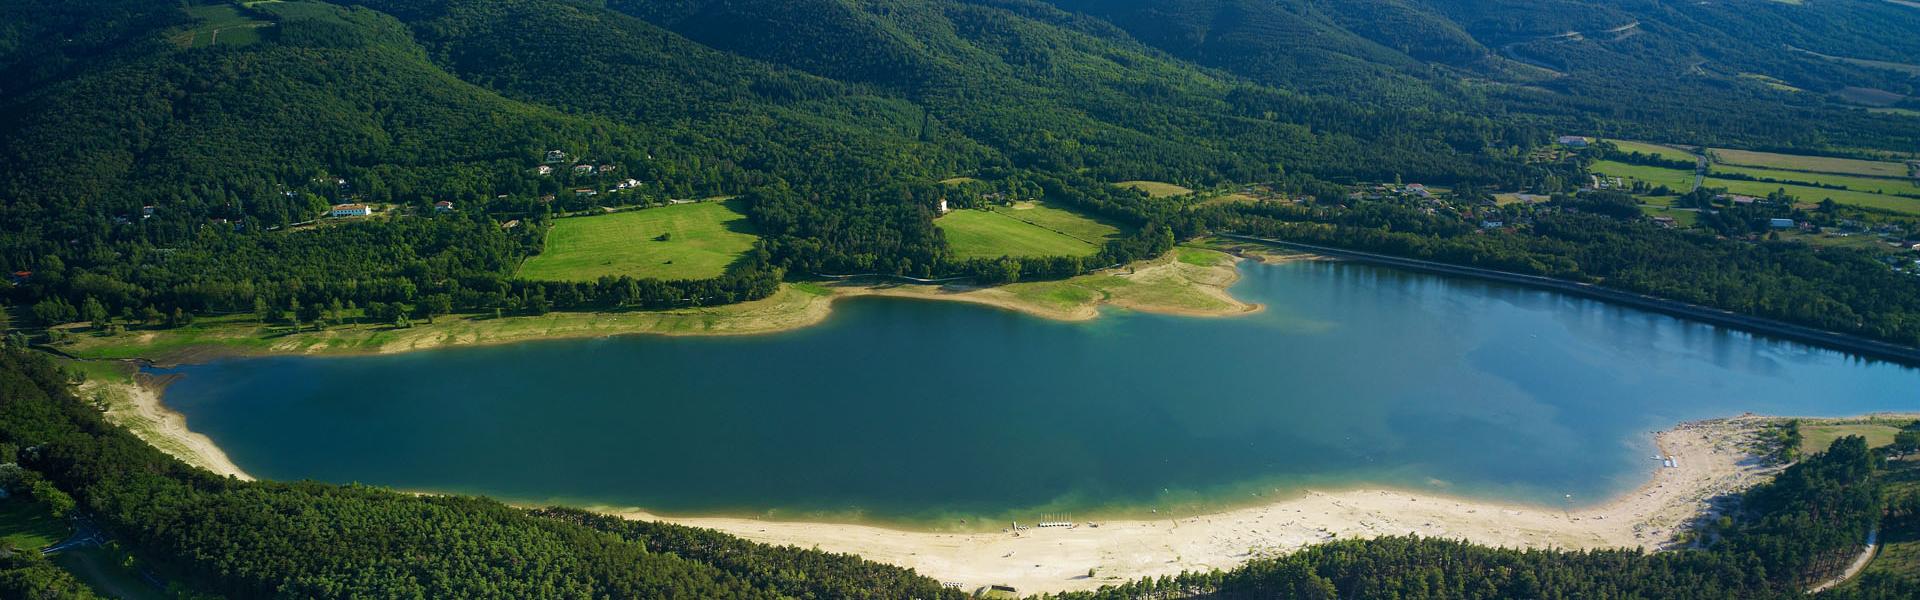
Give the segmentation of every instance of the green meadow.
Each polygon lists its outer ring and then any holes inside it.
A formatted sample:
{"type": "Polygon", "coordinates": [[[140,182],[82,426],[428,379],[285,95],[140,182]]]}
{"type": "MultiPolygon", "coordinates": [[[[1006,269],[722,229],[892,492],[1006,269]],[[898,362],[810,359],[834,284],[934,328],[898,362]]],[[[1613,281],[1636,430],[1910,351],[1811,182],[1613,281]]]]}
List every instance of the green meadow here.
{"type": "Polygon", "coordinates": [[[1169,183],[1152,181],[1137,180],[1117,182],[1118,186],[1142,191],[1156,198],[1160,198],[1184,195],[1192,193],[1192,189],[1169,183]]]}
{"type": "Polygon", "coordinates": [[[1021,203],[1013,207],[996,207],[990,210],[956,210],[936,220],[935,224],[943,231],[956,257],[963,259],[1008,256],[1088,256],[1097,253],[1106,240],[1120,234],[1121,228],[1073,212],[1036,203],[1021,203]]]}
{"type": "Polygon", "coordinates": [[[544,252],[526,260],[517,275],[530,280],[563,281],[589,281],[604,276],[625,276],[666,280],[711,278],[723,274],[728,266],[751,249],[756,238],[745,216],[734,207],[736,201],[710,201],[556,220],[548,234],[544,252]]]}
{"type": "Polygon", "coordinates": [[[1640,165],[1634,165],[1611,161],[1598,161],[1593,163],[1590,169],[1593,173],[1640,181],[1653,185],[1664,185],[1678,192],[1684,193],[1691,190],[1694,177],[1693,171],[1640,165]]]}

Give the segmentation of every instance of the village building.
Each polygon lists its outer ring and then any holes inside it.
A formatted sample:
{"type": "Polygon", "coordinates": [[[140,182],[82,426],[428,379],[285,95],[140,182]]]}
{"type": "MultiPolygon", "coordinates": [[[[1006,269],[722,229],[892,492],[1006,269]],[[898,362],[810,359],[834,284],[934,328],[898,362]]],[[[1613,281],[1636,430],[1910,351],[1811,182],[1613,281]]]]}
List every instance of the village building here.
{"type": "Polygon", "coordinates": [[[579,196],[589,196],[596,195],[596,191],[590,188],[578,188],[573,190],[573,193],[579,196]]]}
{"type": "Polygon", "coordinates": [[[156,207],[152,205],[146,205],[142,207],[142,218],[151,218],[156,212],[156,207]]]}
{"type": "Polygon", "coordinates": [[[372,214],[372,210],[370,206],[363,204],[351,203],[334,205],[330,212],[330,216],[335,217],[353,217],[368,216],[372,214]]]}
{"type": "Polygon", "coordinates": [[[558,163],[563,162],[567,159],[567,155],[562,150],[549,150],[545,156],[545,162],[550,163],[558,163]]]}
{"type": "Polygon", "coordinates": [[[547,165],[541,165],[536,167],[535,171],[538,175],[545,176],[550,175],[553,171],[552,167],[547,165]]]}
{"type": "Polygon", "coordinates": [[[454,210],[454,202],[442,200],[434,203],[434,210],[437,212],[448,212],[454,210]]]}
{"type": "Polygon", "coordinates": [[[575,165],[572,169],[573,174],[578,175],[588,175],[594,173],[594,167],[590,165],[581,164],[583,165],[575,165]]]}
{"type": "Polygon", "coordinates": [[[1773,218],[1769,220],[1769,226],[1776,229],[1781,229],[1792,228],[1796,226],[1794,219],[1782,218],[1773,218]]]}
{"type": "Polygon", "coordinates": [[[628,189],[636,189],[642,186],[644,184],[637,180],[629,178],[621,182],[617,185],[617,189],[625,190],[628,189]]]}
{"type": "Polygon", "coordinates": [[[1657,216],[1652,218],[1653,222],[1662,226],[1672,228],[1675,224],[1675,218],[1668,216],[1657,216]]]}
{"type": "Polygon", "coordinates": [[[939,214],[945,214],[950,211],[948,201],[943,198],[938,201],[937,209],[939,214]]]}
{"type": "Polygon", "coordinates": [[[1582,136],[1559,136],[1556,141],[1561,145],[1577,148],[1584,148],[1592,143],[1592,139],[1582,136]]]}
{"type": "Polygon", "coordinates": [[[614,173],[620,169],[617,165],[607,164],[605,165],[601,165],[597,167],[597,172],[604,174],[614,173]]]}

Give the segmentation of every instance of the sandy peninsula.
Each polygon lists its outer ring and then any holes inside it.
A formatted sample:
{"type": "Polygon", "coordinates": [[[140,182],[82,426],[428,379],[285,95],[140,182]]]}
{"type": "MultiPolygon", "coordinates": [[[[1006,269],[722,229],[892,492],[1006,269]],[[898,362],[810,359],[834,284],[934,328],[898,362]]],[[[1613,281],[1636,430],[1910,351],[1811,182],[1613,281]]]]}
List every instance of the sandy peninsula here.
{"type": "Polygon", "coordinates": [[[125,427],[149,444],[187,463],[213,472],[246,480],[254,479],[238,467],[210,438],[189,428],[183,415],[166,407],[160,400],[166,382],[141,374],[135,374],[127,381],[91,380],[79,385],[78,393],[84,398],[91,398],[106,405],[105,416],[109,422],[125,427]]]}
{"type": "Polygon", "coordinates": [[[879,296],[962,302],[990,306],[1044,318],[1076,321],[1097,318],[1103,305],[1145,312],[1204,317],[1232,316],[1255,312],[1261,307],[1235,299],[1227,289],[1239,279],[1238,256],[1214,249],[1184,245],[1161,257],[1063,280],[1026,282],[990,287],[901,283],[874,278],[786,283],[772,297],[723,306],[604,312],[556,312],[538,316],[447,315],[403,329],[374,324],[337,325],[323,330],[292,332],[281,326],[265,326],[247,319],[214,321],[177,329],[136,331],[110,336],[74,335],[56,346],[64,353],[86,359],[142,359],[158,365],[186,364],[233,356],[390,354],[457,346],[476,346],[542,340],[630,335],[700,336],[769,334],[808,327],[829,319],[835,303],[852,297],[879,296]]]}

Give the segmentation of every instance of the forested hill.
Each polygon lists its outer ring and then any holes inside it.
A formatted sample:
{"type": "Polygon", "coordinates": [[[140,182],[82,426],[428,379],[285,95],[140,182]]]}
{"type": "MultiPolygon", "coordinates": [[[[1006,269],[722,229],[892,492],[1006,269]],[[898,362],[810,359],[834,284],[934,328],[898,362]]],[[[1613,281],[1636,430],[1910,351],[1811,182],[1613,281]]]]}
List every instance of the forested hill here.
{"type": "Polygon", "coordinates": [[[309,311],[314,305],[406,306],[416,313],[679,306],[765,297],[790,273],[891,273],[917,276],[1058,277],[1150,255],[1204,228],[1180,205],[1109,185],[1141,178],[1197,186],[1238,184],[1412,180],[1482,189],[1568,191],[1582,167],[1526,159],[1560,133],[1624,133],[1674,142],[1723,142],[1847,153],[1920,148],[1920,118],[1846,105],[1828,91],[1884,99],[1916,94],[1911,74],[1878,62],[1914,55],[1919,8],[1860,0],[1803,3],[1523,2],[1218,0],[669,0],[318,0],[283,2],[70,0],[51,7],[9,0],[0,32],[0,256],[11,304],[36,307],[35,324],[128,321],[145,314],[197,316],[309,311]],[[554,213],[738,195],[760,242],[719,277],[694,281],[529,282],[516,277],[517,264],[541,251],[554,213]],[[933,223],[938,201],[1024,193],[1128,225],[1131,233],[1087,257],[959,258],[933,223]],[[392,218],[321,222],[332,204],[371,203],[392,218]],[[593,179],[539,171],[558,167],[619,174],[593,179]],[[937,183],[959,175],[981,183],[965,191],[937,183]]]}

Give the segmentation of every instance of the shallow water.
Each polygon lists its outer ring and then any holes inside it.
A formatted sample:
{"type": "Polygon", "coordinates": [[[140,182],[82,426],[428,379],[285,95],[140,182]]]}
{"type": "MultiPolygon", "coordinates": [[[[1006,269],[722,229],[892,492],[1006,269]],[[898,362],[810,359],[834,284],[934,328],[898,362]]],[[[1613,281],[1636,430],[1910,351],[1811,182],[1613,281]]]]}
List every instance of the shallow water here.
{"type": "Polygon", "coordinates": [[[1751,412],[1815,416],[1920,409],[1920,371],[1552,292],[1346,263],[1298,262],[1276,265],[1245,263],[1235,296],[1268,308],[1236,318],[1182,318],[1114,311],[1089,323],[1054,322],[973,305],[883,298],[844,300],[827,323],[793,332],[751,337],[619,337],[342,358],[278,357],[228,360],[182,367],[165,400],[255,477],[373,483],[407,489],[486,494],[511,500],[640,506],[660,512],[949,523],[961,518],[1142,513],[1149,509],[1191,511],[1259,500],[1305,487],[1378,486],[1538,503],[1597,502],[1644,482],[1653,467],[1650,432],[1686,420],[1751,412]]]}

